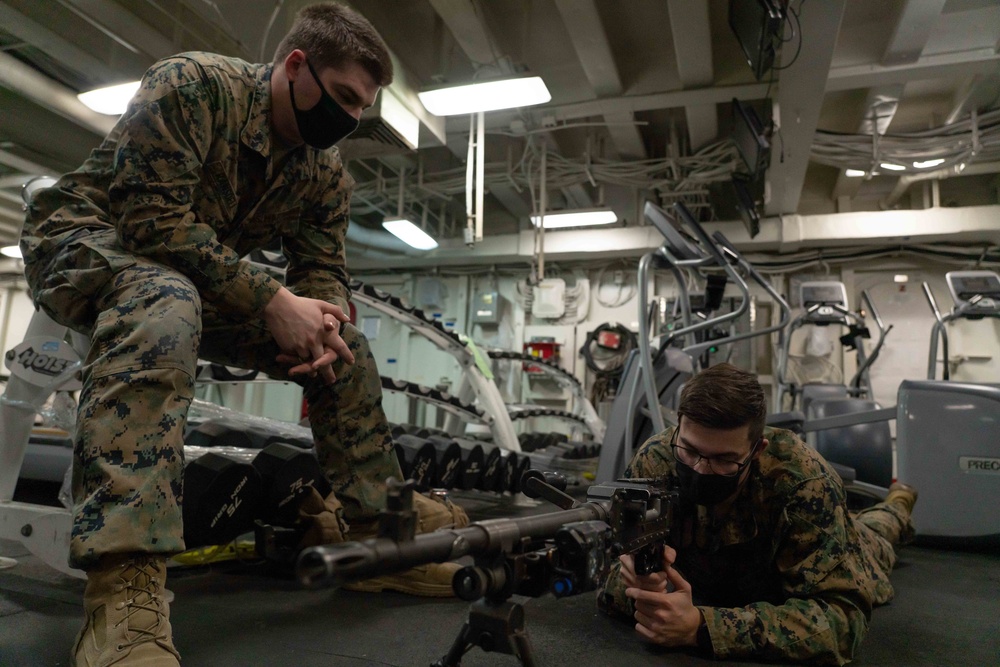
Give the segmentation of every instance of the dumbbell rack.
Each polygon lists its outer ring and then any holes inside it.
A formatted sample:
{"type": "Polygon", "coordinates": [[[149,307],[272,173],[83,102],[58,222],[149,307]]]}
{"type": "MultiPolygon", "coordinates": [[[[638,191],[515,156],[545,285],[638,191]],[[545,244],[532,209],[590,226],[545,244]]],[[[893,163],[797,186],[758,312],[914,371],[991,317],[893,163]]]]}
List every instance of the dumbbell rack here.
{"type": "MultiPolygon", "coordinates": [[[[496,384],[479,366],[475,347],[456,333],[446,330],[439,321],[429,318],[422,310],[410,306],[401,299],[357,280],[351,282],[354,300],[382,313],[411,328],[443,351],[453,356],[464,370],[457,398],[467,403],[475,399],[483,415],[483,422],[489,426],[494,442],[502,448],[517,452],[521,450],[513,425],[510,406],[505,403],[496,384]]],[[[531,414],[521,417],[569,417],[586,425],[598,441],[603,440],[604,424],[584,394],[578,380],[560,368],[526,355],[504,351],[488,351],[487,356],[494,359],[505,359],[531,362],[572,390],[576,398],[575,403],[582,410],[583,415],[534,407],[531,414]]],[[[466,419],[466,416],[450,411],[455,416],[466,419]]]]}

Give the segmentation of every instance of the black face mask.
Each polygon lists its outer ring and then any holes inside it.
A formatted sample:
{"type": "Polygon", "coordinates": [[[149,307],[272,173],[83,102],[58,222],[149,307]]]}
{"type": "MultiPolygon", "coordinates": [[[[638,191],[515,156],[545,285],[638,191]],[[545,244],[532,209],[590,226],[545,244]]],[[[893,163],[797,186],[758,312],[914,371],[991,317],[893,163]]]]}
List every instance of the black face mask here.
{"type": "Polygon", "coordinates": [[[742,475],[738,474],[732,477],[714,474],[705,474],[699,473],[689,466],[679,461],[675,461],[675,469],[679,480],[681,497],[697,504],[711,507],[728,498],[736,492],[742,475]]]}
{"type": "Polygon", "coordinates": [[[289,93],[300,136],[305,143],[317,149],[326,150],[350,134],[358,128],[360,122],[343,109],[332,96],[328,94],[312,65],[306,60],[307,67],[321,90],[321,98],[315,106],[307,110],[302,110],[297,106],[294,95],[294,82],[289,80],[289,93]]]}

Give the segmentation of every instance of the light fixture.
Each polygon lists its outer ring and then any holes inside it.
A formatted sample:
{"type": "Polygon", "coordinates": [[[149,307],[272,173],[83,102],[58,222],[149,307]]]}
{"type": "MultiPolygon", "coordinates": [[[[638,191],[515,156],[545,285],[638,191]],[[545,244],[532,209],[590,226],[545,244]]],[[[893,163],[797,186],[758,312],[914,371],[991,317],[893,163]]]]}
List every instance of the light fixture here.
{"type": "Polygon", "coordinates": [[[22,254],[18,245],[13,245],[0,248],[0,254],[1,254],[7,257],[18,259],[22,257],[22,254]]]}
{"type": "Polygon", "coordinates": [[[140,82],[135,81],[127,83],[109,86],[78,94],[78,99],[85,105],[96,112],[109,115],[120,115],[124,113],[130,100],[138,89],[140,82]]]}
{"type": "MultiPolygon", "coordinates": [[[[579,209],[549,212],[545,213],[543,225],[546,229],[602,225],[616,223],[618,219],[614,211],[606,208],[598,208],[596,209],[579,209]]],[[[532,215],[530,220],[534,226],[538,228],[541,217],[532,215]]]]}
{"type": "Polygon", "coordinates": [[[424,231],[409,220],[405,218],[388,218],[383,221],[382,225],[385,229],[404,242],[414,248],[422,250],[430,250],[438,247],[438,243],[424,231]]]}
{"type": "Polygon", "coordinates": [[[921,169],[934,167],[944,163],[946,161],[942,158],[923,161],[913,162],[913,167],[916,168],[921,169]]]}
{"type": "Polygon", "coordinates": [[[862,170],[852,169],[845,169],[845,177],[864,177],[866,174],[866,172],[862,170]]]}
{"type": "Polygon", "coordinates": [[[909,279],[907,274],[895,274],[894,277],[894,282],[898,284],[907,283],[909,279]]]}
{"type": "Polygon", "coordinates": [[[542,104],[551,101],[551,95],[542,79],[538,75],[506,79],[486,81],[463,85],[440,88],[419,92],[418,97],[429,113],[438,116],[457,115],[542,104]]]}
{"type": "Polygon", "coordinates": [[[907,168],[905,166],[899,165],[892,163],[881,163],[880,166],[881,168],[892,171],[903,171],[907,168]]]}

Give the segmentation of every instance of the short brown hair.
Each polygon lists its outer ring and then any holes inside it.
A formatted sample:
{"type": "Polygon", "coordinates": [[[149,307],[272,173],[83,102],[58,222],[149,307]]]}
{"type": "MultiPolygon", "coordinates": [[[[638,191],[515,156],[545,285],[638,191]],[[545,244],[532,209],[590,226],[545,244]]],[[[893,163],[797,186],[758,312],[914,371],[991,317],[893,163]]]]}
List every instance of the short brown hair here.
{"type": "Polygon", "coordinates": [[[380,87],[388,86],[393,80],[393,67],[387,46],[372,24],[360,14],[344,5],[329,2],[306,6],[298,12],[291,28],[276,49],[273,63],[278,66],[294,49],[300,49],[306,53],[311,63],[318,69],[326,67],[339,68],[356,61],[368,72],[380,87]]]}
{"type": "Polygon", "coordinates": [[[681,394],[678,414],[704,427],[729,430],[748,425],[750,442],[755,443],[763,436],[767,407],[763,390],[755,375],[724,362],[702,371],[686,382],[681,394]]]}

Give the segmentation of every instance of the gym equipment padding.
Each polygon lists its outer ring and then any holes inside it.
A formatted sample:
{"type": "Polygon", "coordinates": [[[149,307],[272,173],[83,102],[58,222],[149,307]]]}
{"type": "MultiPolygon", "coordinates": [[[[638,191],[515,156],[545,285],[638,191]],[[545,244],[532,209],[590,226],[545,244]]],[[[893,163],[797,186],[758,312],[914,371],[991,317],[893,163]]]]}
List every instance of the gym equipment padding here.
{"type": "MultiPolygon", "coordinates": [[[[816,432],[816,449],[825,459],[853,468],[857,480],[885,488],[892,483],[892,441],[888,422],[874,422],[854,425],[846,428],[830,429],[816,432]]],[[[873,410],[879,407],[877,403],[865,399],[850,398],[835,400],[815,399],[811,401],[808,414],[810,419],[819,419],[873,410]]]]}

